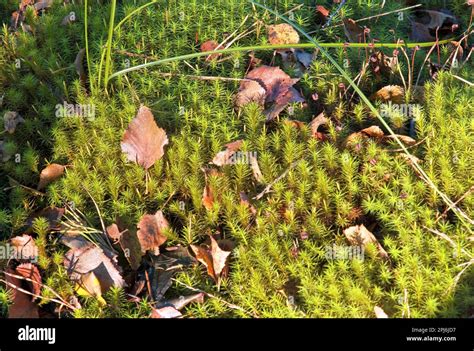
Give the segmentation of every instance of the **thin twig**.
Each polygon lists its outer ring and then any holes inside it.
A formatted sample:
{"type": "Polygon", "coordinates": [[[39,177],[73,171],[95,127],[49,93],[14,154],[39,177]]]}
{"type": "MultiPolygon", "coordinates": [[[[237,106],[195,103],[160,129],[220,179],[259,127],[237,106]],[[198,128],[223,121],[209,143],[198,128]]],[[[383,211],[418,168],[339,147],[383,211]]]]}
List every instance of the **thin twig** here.
{"type": "Polygon", "coordinates": [[[269,184],[267,185],[263,191],[253,198],[255,200],[259,200],[272,189],[272,187],[282,179],[286,177],[290,171],[298,165],[302,160],[302,159],[295,161],[290,165],[288,169],[285,170],[282,174],[269,184]]]}
{"type": "Polygon", "coordinates": [[[231,303],[227,301],[222,298],[212,294],[200,289],[195,288],[179,281],[174,278],[172,278],[172,280],[181,285],[187,288],[192,291],[202,293],[211,298],[217,299],[232,309],[238,310],[242,312],[255,318],[260,318],[255,313],[249,312],[247,311],[243,308],[237,305],[231,303]]]}
{"type": "Polygon", "coordinates": [[[439,216],[437,218],[435,222],[436,223],[443,217],[445,217],[448,212],[455,207],[469,195],[474,191],[474,186],[472,186],[468,191],[459,198],[456,202],[451,205],[439,216]]]}

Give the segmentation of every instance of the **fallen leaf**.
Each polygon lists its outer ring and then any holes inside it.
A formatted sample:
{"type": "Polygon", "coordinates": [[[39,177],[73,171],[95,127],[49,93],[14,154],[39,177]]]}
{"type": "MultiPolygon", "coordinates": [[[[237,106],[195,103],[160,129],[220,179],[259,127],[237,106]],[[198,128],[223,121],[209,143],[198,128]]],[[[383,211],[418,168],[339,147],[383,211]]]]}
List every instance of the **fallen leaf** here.
{"type": "Polygon", "coordinates": [[[385,139],[395,140],[395,136],[403,143],[409,146],[412,146],[416,144],[418,142],[411,137],[404,135],[388,135],[384,137],[386,138],[385,139]]]}
{"type": "Polygon", "coordinates": [[[384,319],[388,318],[387,314],[383,311],[383,309],[377,306],[374,307],[374,312],[376,316],[377,317],[375,318],[384,319]]]}
{"type": "Polygon", "coordinates": [[[253,102],[263,106],[265,102],[266,96],[266,90],[261,84],[256,81],[252,80],[244,80],[240,85],[238,94],[236,96],[235,103],[236,107],[241,108],[246,105],[253,102]]]}
{"type": "Polygon", "coordinates": [[[159,248],[168,238],[163,234],[169,226],[168,222],[163,215],[162,211],[158,211],[153,215],[147,214],[142,217],[139,222],[137,227],[138,227],[137,235],[141,248],[142,256],[148,251],[152,251],[154,255],[159,255],[160,251],[159,248]]]}
{"type": "Polygon", "coordinates": [[[40,180],[37,187],[37,190],[41,190],[47,186],[49,184],[57,179],[63,175],[66,167],[62,165],[54,163],[53,163],[51,164],[50,164],[41,171],[40,176],[40,180]]]}
{"type": "Polygon", "coordinates": [[[45,9],[49,8],[53,5],[54,1],[55,0],[38,0],[34,5],[35,10],[39,12],[45,9]]]}
{"type": "Polygon", "coordinates": [[[344,29],[345,34],[349,42],[360,43],[364,42],[364,28],[360,27],[353,19],[343,19],[344,29]]]}
{"type": "Polygon", "coordinates": [[[197,260],[206,266],[208,275],[212,277],[216,283],[220,286],[221,273],[222,273],[227,263],[227,259],[231,253],[231,251],[226,251],[221,249],[217,241],[210,235],[211,245],[210,250],[208,247],[202,246],[191,245],[191,248],[195,255],[197,260]]]}
{"type": "Polygon", "coordinates": [[[254,84],[249,84],[245,81],[241,83],[239,91],[236,97],[236,101],[237,107],[241,108],[246,101],[259,102],[262,106],[265,104],[275,103],[274,106],[270,106],[265,112],[268,121],[274,119],[289,103],[305,101],[299,93],[293,86],[299,79],[293,79],[278,67],[260,66],[249,72],[245,78],[248,80],[253,80],[259,83],[265,90],[265,98],[263,102],[262,95],[263,91],[254,84]]]}
{"type": "MultiPolygon", "coordinates": [[[[125,287],[126,284],[121,275],[115,262],[111,260],[100,247],[88,242],[89,243],[78,248],[71,248],[66,254],[64,260],[64,265],[68,272],[69,277],[74,281],[79,282],[82,280],[82,276],[88,273],[93,272],[96,277],[99,281],[101,286],[101,291],[105,292],[113,286],[118,287],[125,287]]],[[[76,240],[75,243],[77,243],[81,240],[76,240]]]]}
{"type": "Polygon", "coordinates": [[[298,32],[289,24],[283,23],[284,24],[273,25],[267,26],[268,38],[270,44],[274,45],[297,44],[300,40],[298,32]]]}
{"type": "Polygon", "coordinates": [[[109,226],[106,228],[106,232],[110,239],[111,239],[115,242],[118,242],[120,238],[122,233],[119,229],[116,223],[113,223],[113,224],[109,226]]]}
{"type": "MultiPolygon", "coordinates": [[[[41,291],[42,278],[39,271],[37,267],[31,263],[23,263],[16,267],[16,273],[21,276],[32,281],[27,281],[27,283],[30,287],[31,292],[36,295],[40,295],[41,291]]],[[[32,296],[32,302],[37,298],[34,296],[32,296]]]]}
{"type": "Polygon", "coordinates": [[[317,5],[316,7],[316,11],[317,23],[322,25],[326,23],[329,17],[330,13],[325,7],[321,5],[317,5]]]}
{"type": "Polygon", "coordinates": [[[397,85],[389,85],[384,87],[372,95],[371,98],[373,100],[379,100],[383,102],[388,102],[390,101],[395,104],[404,104],[405,92],[403,88],[397,85]]]}
{"type": "Polygon", "coordinates": [[[24,123],[25,121],[20,115],[18,112],[11,111],[7,111],[4,115],[4,125],[5,129],[8,133],[12,134],[14,133],[16,128],[19,123],[24,123]]]}
{"type": "Polygon", "coordinates": [[[75,289],[79,296],[88,297],[94,297],[99,301],[101,305],[106,305],[106,301],[102,298],[102,291],[101,284],[99,280],[92,270],[91,272],[81,275],[80,281],[78,281],[75,289]]]}
{"type": "Polygon", "coordinates": [[[38,307],[32,300],[30,295],[23,292],[16,288],[22,288],[22,280],[18,278],[11,276],[10,274],[17,274],[10,268],[6,270],[9,274],[5,274],[5,278],[8,287],[11,292],[12,303],[9,307],[8,312],[8,318],[39,318],[39,314],[38,307]]]}
{"type": "Polygon", "coordinates": [[[169,300],[168,303],[172,305],[176,310],[180,310],[182,309],[189,304],[195,302],[201,304],[204,302],[205,294],[200,292],[200,293],[195,294],[187,296],[181,296],[178,298],[169,300]]]}
{"type": "Polygon", "coordinates": [[[255,207],[251,204],[248,195],[244,192],[240,192],[239,197],[240,195],[240,204],[250,209],[250,211],[254,216],[257,212],[257,211],[255,207]]]}
{"type": "Polygon", "coordinates": [[[146,170],[153,166],[155,162],[163,157],[164,153],[164,146],[168,144],[168,139],[165,131],[157,126],[152,113],[148,107],[141,106],[135,118],[130,123],[128,128],[123,137],[121,144],[122,151],[126,154],[129,161],[135,162],[142,166],[146,170]]]}
{"type": "Polygon", "coordinates": [[[389,259],[387,252],[383,248],[374,235],[362,224],[360,225],[353,226],[344,230],[344,234],[351,245],[356,246],[361,246],[365,248],[371,243],[375,244],[378,250],[380,257],[384,259],[389,259]]]}
{"type": "Polygon", "coordinates": [[[436,40],[436,32],[438,32],[438,39],[444,37],[444,36],[453,32],[453,25],[457,25],[459,23],[455,16],[452,15],[443,10],[441,11],[423,9],[414,11],[414,14],[411,20],[412,29],[411,38],[412,40],[420,42],[430,42],[436,40]]]}
{"type": "Polygon", "coordinates": [[[65,212],[65,209],[56,207],[47,207],[30,215],[26,221],[26,226],[31,230],[32,225],[34,220],[41,217],[47,219],[49,226],[49,230],[60,230],[61,226],[60,221],[65,212]]]}
{"type": "Polygon", "coordinates": [[[121,235],[119,241],[121,247],[124,253],[125,257],[131,266],[132,270],[136,271],[140,267],[142,256],[141,248],[141,244],[138,238],[137,233],[129,230],[125,230],[121,235]]]}
{"type": "Polygon", "coordinates": [[[254,177],[255,178],[257,182],[262,183],[264,179],[259,166],[257,158],[252,154],[249,156],[249,160],[250,164],[254,177]]]}
{"type": "Polygon", "coordinates": [[[371,126],[369,127],[364,129],[360,132],[370,137],[377,138],[381,138],[385,135],[381,128],[377,126],[371,126]]]}
{"type": "Polygon", "coordinates": [[[311,65],[314,59],[314,55],[313,54],[306,51],[299,49],[294,50],[294,52],[296,58],[304,67],[304,68],[308,69],[311,65]]]}
{"type": "Polygon", "coordinates": [[[175,308],[171,306],[164,306],[166,307],[159,308],[155,308],[153,309],[151,314],[151,318],[156,319],[167,319],[178,318],[182,316],[182,314],[175,308]]]}
{"type": "Polygon", "coordinates": [[[228,164],[229,164],[229,160],[234,154],[234,153],[240,149],[243,143],[243,140],[238,140],[233,142],[232,142],[225,145],[225,150],[219,152],[213,159],[211,163],[218,166],[222,166],[228,164]]]}
{"type": "Polygon", "coordinates": [[[202,199],[202,203],[204,207],[208,210],[212,210],[213,209],[214,199],[213,193],[211,187],[207,184],[206,184],[203,191],[202,199]]]}
{"type": "MultiPolygon", "coordinates": [[[[210,40],[203,43],[200,48],[201,52],[207,52],[216,50],[219,46],[220,45],[216,42],[212,40],[210,40]]],[[[218,58],[223,54],[218,53],[216,54],[212,54],[207,57],[206,60],[207,61],[213,60],[218,58]]]]}
{"type": "Polygon", "coordinates": [[[301,103],[305,101],[304,99],[296,89],[291,86],[286,93],[278,96],[274,103],[271,107],[264,111],[266,117],[266,121],[268,122],[274,119],[291,103],[301,103]]]}
{"type": "Polygon", "coordinates": [[[86,50],[83,48],[81,49],[80,49],[75,59],[74,64],[76,71],[79,76],[81,82],[83,86],[85,86],[87,81],[87,79],[86,70],[84,66],[84,62],[86,50]]]}
{"type": "Polygon", "coordinates": [[[35,243],[34,239],[30,235],[23,234],[23,235],[15,237],[11,239],[11,244],[13,248],[13,257],[18,260],[36,260],[38,257],[38,248],[35,243]]]}
{"type": "Polygon", "coordinates": [[[317,137],[319,131],[319,127],[325,125],[326,125],[329,123],[329,119],[326,117],[324,112],[321,112],[320,114],[311,121],[309,125],[311,129],[311,132],[313,137],[317,137]]]}

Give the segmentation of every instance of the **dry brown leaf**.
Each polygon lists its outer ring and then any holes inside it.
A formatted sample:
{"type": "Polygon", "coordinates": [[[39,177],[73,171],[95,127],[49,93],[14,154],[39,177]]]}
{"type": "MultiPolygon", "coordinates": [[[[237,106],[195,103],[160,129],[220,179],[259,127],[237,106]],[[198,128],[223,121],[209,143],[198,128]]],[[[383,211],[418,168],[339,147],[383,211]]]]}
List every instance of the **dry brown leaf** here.
{"type": "Polygon", "coordinates": [[[252,154],[249,156],[249,160],[253,175],[257,182],[262,183],[264,179],[259,166],[257,158],[252,154]]]}
{"type": "MultiPolygon", "coordinates": [[[[212,40],[210,40],[203,43],[200,48],[201,52],[207,52],[216,50],[219,46],[220,45],[216,42],[212,40]]],[[[213,54],[209,55],[206,59],[206,61],[208,61],[219,58],[222,54],[218,53],[217,54],[213,54]]]]}
{"type": "Polygon", "coordinates": [[[371,98],[373,100],[379,100],[383,102],[388,102],[390,101],[395,104],[402,104],[404,103],[405,93],[404,89],[400,86],[396,85],[390,85],[384,87],[372,95],[371,98]]]}
{"type": "Polygon", "coordinates": [[[49,226],[49,230],[60,230],[61,226],[60,221],[65,212],[65,208],[51,207],[47,207],[30,215],[26,221],[26,226],[31,229],[33,222],[37,218],[42,217],[48,220],[49,226]]]}
{"type": "Polygon", "coordinates": [[[127,156],[128,160],[137,163],[147,170],[163,157],[164,153],[164,146],[168,144],[168,139],[165,131],[156,124],[152,113],[148,107],[141,106],[135,118],[130,123],[128,128],[123,137],[121,144],[121,149],[127,156]]]}
{"type": "Polygon", "coordinates": [[[248,208],[253,215],[255,215],[257,212],[256,208],[251,204],[248,195],[244,192],[240,192],[240,204],[248,208]]]}
{"type": "Polygon", "coordinates": [[[269,42],[273,45],[295,44],[299,43],[300,40],[298,32],[289,24],[283,23],[284,24],[272,25],[267,27],[268,37],[269,42]]]}
{"type": "MultiPolygon", "coordinates": [[[[6,273],[5,278],[8,288],[11,292],[12,300],[12,304],[9,306],[8,315],[9,318],[39,318],[39,314],[38,307],[32,300],[30,295],[18,290],[17,287],[23,289],[22,280],[12,276],[6,273]]],[[[16,272],[11,269],[7,269],[7,273],[16,275],[16,272]]]]}
{"type": "Polygon", "coordinates": [[[367,128],[366,128],[361,131],[361,133],[363,133],[370,137],[376,138],[380,138],[384,137],[384,133],[379,126],[371,126],[367,128]]]}
{"type": "Polygon", "coordinates": [[[64,265],[66,268],[70,277],[73,281],[81,281],[83,275],[92,272],[99,281],[101,286],[101,291],[104,292],[113,286],[118,287],[124,287],[127,286],[119,271],[119,268],[116,263],[116,256],[110,257],[111,253],[103,250],[97,246],[85,240],[76,237],[75,241],[69,243],[68,246],[72,247],[66,254],[64,260],[64,265]]]}
{"type": "Polygon", "coordinates": [[[280,112],[284,110],[289,103],[300,102],[305,100],[293,86],[299,79],[293,79],[278,67],[261,66],[254,69],[247,74],[246,80],[241,83],[240,88],[235,100],[236,106],[240,108],[250,101],[256,102],[262,105],[266,104],[274,103],[274,105],[269,107],[265,112],[268,121],[274,119],[280,112]],[[262,98],[263,90],[255,84],[248,83],[248,80],[253,80],[265,89],[265,99],[262,98]]]}
{"type": "Polygon", "coordinates": [[[53,163],[51,164],[50,164],[41,171],[40,176],[40,180],[37,187],[37,190],[41,190],[43,189],[49,184],[57,179],[63,175],[66,168],[65,166],[59,164],[53,163]]]}
{"type": "Polygon", "coordinates": [[[411,137],[404,135],[388,135],[384,137],[387,139],[395,140],[395,136],[403,143],[409,146],[412,146],[416,144],[418,142],[411,137]]]}
{"type": "Polygon", "coordinates": [[[383,319],[389,318],[388,317],[386,313],[385,313],[383,309],[377,306],[374,307],[374,312],[376,316],[376,318],[383,319]]]}
{"type": "Polygon", "coordinates": [[[133,270],[137,270],[140,266],[142,257],[141,247],[141,243],[138,239],[137,233],[129,230],[125,230],[122,234],[119,240],[120,245],[124,253],[126,258],[130,265],[133,270]]]}
{"type": "Polygon", "coordinates": [[[321,112],[320,114],[311,121],[309,125],[311,129],[312,136],[315,137],[318,135],[318,131],[319,127],[323,125],[327,125],[329,123],[329,119],[326,117],[324,112],[321,112]]]}
{"type": "Polygon", "coordinates": [[[374,235],[362,224],[360,225],[353,226],[344,230],[344,234],[351,245],[356,246],[360,246],[365,247],[371,243],[375,244],[378,250],[380,257],[384,259],[389,259],[387,252],[383,248],[374,235]]]}
{"type": "Polygon", "coordinates": [[[11,244],[13,248],[13,255],[15,259],[20,260],[34,260],[38,258],[38,249],[33,238],[28,235],[24,234],[20,236],[17,236],[11,239],[11,244]]]}
{"type": "Polygon", "coordinates": [[[325,24],[327,21],[330,14],[329,10],[327,10],[324,6],[320,5],[317,5],[316,8],[317,23],[320,24],[325,24]]]}
{"type": "Polygon", "coordinates": [[[153,215],[147,214],[142,217],[139,222],[137,227],[138,227],[137,235],[141,248],[142,255],[144,255],[147,251],[151,251],[154,255],[159,255],[160,252],[159,247],[168,239],[164,234],[169,227],[169,223],[164,216],[161,210],[159,210],[153,215]]]}
{"type": "Polygon", "coordinates": [[[264,112],[267,122],[272,120],[276,118],[290,103],[301,103],[305,101],[304,99],[296,89],[292,87],[290,87],[285,94],[279,95],[272,106],[266,110],[264,112]]]}
{"type": "MultiPolygon", "coordinates": [[[[16,273],[21,276],[32,281],[27,281],[27,285],[29,285],[31,292],[36,295],[40,295],[41,291],[42,278],[39,271],[37,267],[31,263],[23,263],[16,267],[16,273]]],[[[37,298],[32,296],[32,302],[37,298]]]]}
{"type": "Polygon", "coordinates": [[[156,319],[167,319],[178,318],[182,316],[182,315],[175,307],[171,306],[164,306],[166,307],[159,308],[155,308],[153,309],[151,314],[151,318],[156,319]]]}
{"type": "Polygon", "coordinates": [[[208,275],[211,276],[218,285],[219,287],[220,283],[221,275],[226,266],[228,258],[232,251],[227,251],[220,248],[218,242],[210,235],[211,245],[210,250],[208,247],[202,246],[191,245],[191,248],[195,255],[197,260],[205,265],[207,269],[208,275]]]}
{"type": "Polygon", "coordinates": [[[111,240],[112,239],[115,243],[116,242],[120,239],[121,234],[122,234],[117,225],[118,224],[113,223],[113,224],[107,227],[106,230],[107,234],[111,240]]]}
{"type": "Polygon", "coordinates": [[[243,141],[244,140],[238,140],[233,142],[232,142],[225,145],[225,150],[219,152],[213,159],[211,163],[218,166],[222,166],[227,164],[229,163],[229,159],[233,156],[233,154],[241,148],[243,141]]]}
{"type": "Polygon", "coordinates": [[[364,42],[364,28],[360,27],[353,19],[343,19],[344,29],[345,34],[349,42],[360,43],[364,42]]]}
{"type": "Polygon", "coordinates": [[[24,123],[25,121],[20,115],[18,112],[12,111],[7,111],[4,115],[4,125],[5,129],[8,133],[12,134],[14,133],[16,128],[19,123],[24,123]]]}
{"type": "Polygon", "coordinates": [[[200,293],[195,294],[187,296],[181,296],[178,298],[167,301],[177,310],[181,310],[182,309],[186,306],[191,303],[197,303],[201,304],[204,302],[205,294],[200,292],[200,293]]]}
{"type": "Polygon", "coordinates": [[[214,202],[214,198],[213,193],[211,188],[207,183],[206,186],[204,188],[202,198],[202,203],[204,207],[208,210],[212,210],[214,202]]]}
{"type": "Polygon", "coordinates": [[[235,102],[236,107],[241,108],[246,105],[253,102],[259,105],[263,106],[265,102],[266,96],[266,91],[264,87],[258,82],[253,80],[244,80],[240,85],[238,94],[236,95],[235,102]]]}

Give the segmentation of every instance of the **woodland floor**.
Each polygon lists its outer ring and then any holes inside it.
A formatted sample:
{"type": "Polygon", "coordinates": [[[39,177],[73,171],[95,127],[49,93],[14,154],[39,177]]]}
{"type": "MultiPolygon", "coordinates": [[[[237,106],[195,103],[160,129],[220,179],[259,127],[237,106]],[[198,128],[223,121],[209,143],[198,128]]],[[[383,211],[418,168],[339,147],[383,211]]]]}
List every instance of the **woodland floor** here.
{"type": "Polygon", "coordinates": [[[329,1],[261,1],[267,8],[241,0],[100,1],[0,0],[0,114],[4,120],[4,131],[0,132],[0,316],[9,317],[244,318],[292,317],[395,318],[474,317],[474,137],[473,2],[464,0],[422,2],[369,0],[329,1]]]}

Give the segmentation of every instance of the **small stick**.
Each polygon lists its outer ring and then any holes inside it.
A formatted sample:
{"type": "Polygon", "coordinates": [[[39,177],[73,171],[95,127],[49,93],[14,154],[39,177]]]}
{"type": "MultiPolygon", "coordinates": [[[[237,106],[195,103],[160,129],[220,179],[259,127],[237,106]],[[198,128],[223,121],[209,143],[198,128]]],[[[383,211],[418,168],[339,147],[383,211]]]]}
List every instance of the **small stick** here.
{"type": "Polygon", "coordinates": [[[219,297],[205,291],[192,287],[173,278],[172,280],[181,285],[187,288],[192,291],[202,293],[211,298],[214,298],[220,301],[232,309],[238,310],[245,313],[246,314],[255,317],[253,318],[257,318],[259,317],[255,314],[247,311],[241,307],[231,303],[219,297]]]}
{"type": "Polygon", "coordinates": [[[287,169],[278,177],[272,182],[268,185],[267,185],[263,191],[253,198],[255,200],[260,200],[263,196],[269,192],[274,185],[282,179],[286,177],[290,171],[298,165],[302,160],[302,159],[292,162],[290,166],[288,169],[287,169]]]}
{"type": "Polygon", "coordinates": [[[473,186],[463,195],[454,203],[450,206],[439,216],[438,217],[435,222],[436,223],[443,217],[445,217],[448,212],[456,206],[462,201],[469,195],[474,191],[474,186],[473,186]]]}

